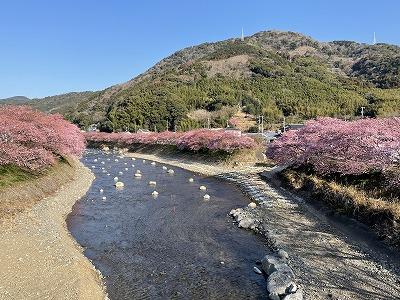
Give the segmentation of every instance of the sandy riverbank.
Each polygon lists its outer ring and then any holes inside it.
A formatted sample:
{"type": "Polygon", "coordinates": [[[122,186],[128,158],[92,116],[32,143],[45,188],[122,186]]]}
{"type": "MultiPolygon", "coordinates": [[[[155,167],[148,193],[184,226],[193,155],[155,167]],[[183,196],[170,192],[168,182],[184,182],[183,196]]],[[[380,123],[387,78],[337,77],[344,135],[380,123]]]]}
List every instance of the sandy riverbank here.
{"type": "Polygon", "coordinates": [[[65,219],[75,202],[86,193],[94,179],[94,175],[80,163],[76,166],[76,175],[74,180],[66,184],[54,195],[44,199],[36,204],[30,209],[17,215],[12,219],[0,225],[0,299],[106,299],[105,293],[101,280],[101,276],[83,254],[82,249],[71,236],[66,227],[65,219]]]}

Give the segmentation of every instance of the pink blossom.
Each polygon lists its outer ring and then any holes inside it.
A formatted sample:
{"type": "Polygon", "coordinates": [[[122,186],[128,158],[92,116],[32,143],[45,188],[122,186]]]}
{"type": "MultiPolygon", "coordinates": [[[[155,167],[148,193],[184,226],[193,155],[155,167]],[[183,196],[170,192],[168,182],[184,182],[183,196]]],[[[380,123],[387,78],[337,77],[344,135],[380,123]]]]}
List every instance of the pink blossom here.
{"type": "Polygon", "coordinates": [[[268,156],[281,164],[289,164],[297,166],[311,166],[317,173],[324,174],[334,173],[347,174],[360,174],[375,171],[382,171],[394,165],[399,163],[400,143],[400,118],[362,119],[350,122],[332,118],[319,118],[316,120],[308,121],[304,127],[296,131],[288,131],[280,138],[272,143],[267,152],[268,156]]]}
{"type": "Polygon", "coordinates": [[[63,119],[62,115],[48,115],[26,106],[2,106],[0,109],[0,165],[15,165],[25,169],[35,170],[40,169],[52,164],[56,161],[56,156],[64,156],[68,155],[77,156],[81,155],[85,147],[85,142],[83,136],[77,127],[63,119]]]}
{"type": "Polygon", "coordinates": [[[251,138],[246,136],[238,136],[234,133],[221,130],[214,130],[200,129],[186,132],[174,132],[166,131],[158,133],[136,133],[132,134],[128,133],[113,133],[91,132],[85,133],[86,140],[89,142],[104,143],[113,143],[122,147],[125,147],[136,144],[159,145],[175,145],[178,149],[196,151],[204,150],[230,152],[230,153],[236,150],[243,149],[254,148],[256,145],[255,141],[251,138]]]}

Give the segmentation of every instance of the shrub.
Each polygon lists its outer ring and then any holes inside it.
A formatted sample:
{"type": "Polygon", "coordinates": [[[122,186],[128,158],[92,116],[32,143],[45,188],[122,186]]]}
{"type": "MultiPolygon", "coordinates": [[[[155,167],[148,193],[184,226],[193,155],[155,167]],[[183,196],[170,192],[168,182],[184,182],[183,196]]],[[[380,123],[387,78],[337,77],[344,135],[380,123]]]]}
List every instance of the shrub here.
{"type": "Polygon", "coordinates": [[[27,170],[36,170],[41,169],[54,163],[59,156],[80,156],[85,148],[85,144],[83,136],[78,128],[74,125],[63,119],[62,115],[47,115],[43,113],[26,106],[2,106],[0,109],[0,165],[14,165],[27,170]]]}
{"type": "Polygon", "coordinates": [[[333,174],[356,175],[372,172],[383,172],[399,163],[400,143],[400,118],[362,119],[350,122],[332,118],[319,118],[316,120],[308,121],[302,129],[295,131],[288,131],[280,138],[271,144],[267,151],[268,157],[281,164],[287,164],[295,166],[311,167],[313,171],[321,175],[333,174]]]}

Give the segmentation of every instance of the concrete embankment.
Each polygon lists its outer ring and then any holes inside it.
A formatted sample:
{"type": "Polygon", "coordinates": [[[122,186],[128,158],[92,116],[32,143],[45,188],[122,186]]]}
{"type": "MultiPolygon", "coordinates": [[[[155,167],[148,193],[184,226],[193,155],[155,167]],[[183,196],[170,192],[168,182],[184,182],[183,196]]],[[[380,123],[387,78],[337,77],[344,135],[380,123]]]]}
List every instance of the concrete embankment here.
{"type": "Polygon", "coordinates": [[[93,174],[80,163],[76,163],[74,179],[65,184],[53,195],[41,200],[28,209],[7,220],[0,225],[0,299],[105,299],[106,295],[101,280],[101,276],[83,254],[83,250],[75,241],[66,228],[65,219],[75,202],[87,192],[94,178],[93,174]]]}

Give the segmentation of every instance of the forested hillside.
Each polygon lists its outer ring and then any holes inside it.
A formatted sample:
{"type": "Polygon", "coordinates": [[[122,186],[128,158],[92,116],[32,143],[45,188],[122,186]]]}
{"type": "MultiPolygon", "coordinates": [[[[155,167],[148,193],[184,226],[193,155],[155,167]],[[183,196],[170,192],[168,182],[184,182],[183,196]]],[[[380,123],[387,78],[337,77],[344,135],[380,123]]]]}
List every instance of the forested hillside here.
{"type": "Polygon", "coordinates": [[[369,45],[346,41],[322,43],[300,34],[289,32],[268,31],[258,33],[243,40],[234,39],[213,43],[207,43],[181,50],[166,58],[143,74],[123,84],[112,87],[100,92],[67,94],[63,98],[38,100],[34,105],[45,110],[60,111],[73,121],[83,127],[100,121],[102,130],[112,131],[131,130],[142,128],[172,129],[176,128],[184,130],[200,127],[210,118],[212,125],[219,126],[224,124],[239,108],[248,113],[264,115],[266,121],[270,123],[280,122],[283,116],[291,116],[293,120],[304,120],[319,116],[326,116],[352,118],[360,114],[361,107],[365,107],[365,113],[370,116],[385,116],[398,115],[400,111],[400,47],[386,44],[369,45]]]}

